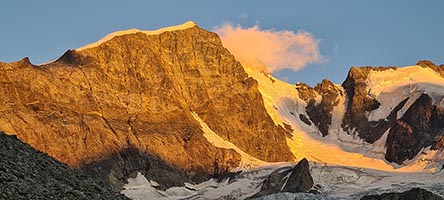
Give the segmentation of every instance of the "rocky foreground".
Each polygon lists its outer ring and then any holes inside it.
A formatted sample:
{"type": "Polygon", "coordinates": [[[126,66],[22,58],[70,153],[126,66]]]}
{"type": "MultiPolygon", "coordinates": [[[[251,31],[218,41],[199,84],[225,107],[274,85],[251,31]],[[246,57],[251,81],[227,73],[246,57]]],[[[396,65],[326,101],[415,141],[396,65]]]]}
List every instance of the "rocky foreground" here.
{"type": "Polygon", "coordinates": [[[419,188],[414,188],[412,189],[404,192],[398,193],[392,192],[394,193],[386,193],[378,195],[370,195],[362,197],[361,200],[444,200],[444,198],[426,190],[419,188]]]}
{"type": "MultiPolygon", "coordinates": [[[[157,189],[162,190],[176,186],[184,187],[186,182],[196,184],[212,178],[223,178],[238,169],[249,169],[273,162],[293,162],[303,158],[328,164],[354,166],[362,160],[360,168],[370,168],[378,161],[384,169],[417,165],[414,170],[434,173],[442,171],[444,151],[444,65],[438,66],[428,61],[422,61],[408,68],[384,67],[352,67],[342,86],[325,80],[313,88],[301,82],[295,85],[283,84],[266,73],[257,71],[260,76],[252,76],[248,66],[244,66],[225,48],[217,35],[202,29],[190,21],[178,29],[170,28],[150,33],[134,30],[120,34],[76,50],[68,50],[59,59],[36,66],[26,58],[16,62],[0,64],[0,129],[72,168],[110,185],[114,191],[121,191],[129,179],[140,173],[147,179],[158,183],[157,189]],[[273,92],[264,92],[263,88],[272,88],[273,92]],[[351,156],[350,151],[360,154],[351,156]]],[[[287,171],[287,175],[275,174],[266,179],[258,195],[266,195],[278,192],[305,191],[311,183],[308,176],[287,171]],[[301,189],[296,189],[285,180],[304,179],[301,189]]],[[[27,177],[5,170],[25,164],[10,159],[4,169],[4,184],[27,177]]],[[[89,199],[90,189],[77,194],[89,199]]],[[[59,187],[43,181],[49,188],[65,187],[63,182],[59,187]]],[[[65,180],[56,173],[51,175],[57,180],[65,180]]],[[[46,186],[42,186],[41,192],[46,195],[46,186]]],[[[43,166],[32,165],[36,171],[43,166]]],[[[78,180],[91,180],[85,177],[78,180]]]]}
{"type": "Polygon", "coordinates": [[[89,199],[101,199],[105,200],[112,199],[128,199],[124,196],[115,192],[107,185],[87,176],[79,170],[72,170],[66,165],[45,154],[34,149],[27,144],[23,143],[14,136],[9,136],[0,131],[0,199],[89,199]]]}

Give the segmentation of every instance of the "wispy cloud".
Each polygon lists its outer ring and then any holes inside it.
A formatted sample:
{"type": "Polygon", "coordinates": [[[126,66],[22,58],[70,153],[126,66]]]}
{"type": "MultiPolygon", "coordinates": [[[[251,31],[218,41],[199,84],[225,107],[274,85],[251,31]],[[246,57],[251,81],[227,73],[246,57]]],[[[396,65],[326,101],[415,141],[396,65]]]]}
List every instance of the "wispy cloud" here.
{"type": "Polygon", "coordinates": [[[286,30],[279,31],[273,30],[261,30],[258,25],[248,28],[244,28],[239,25],[233,25],[229,23],[225,23],[213,30],[219,34],[225,47],[240,61],[244,64],[254,67],[258,67],[262,68],[265,64],[267,72],[272,72],[287,68],[296,71],[301,69],[308,64],[317,63],[324,61],[323,57],[320,53],[318,48],[319,40],[314,38],[311,33],[303,31],[299,31],[296,33],[286,30]]]}
{"type": "Polygon", "coordinates": [[[248,18],[247,15],[248,14],[243,13],[241,14],[240,15],[239,13],[238,18],[243,19],[244,19],[244,20],[248,18]]]}

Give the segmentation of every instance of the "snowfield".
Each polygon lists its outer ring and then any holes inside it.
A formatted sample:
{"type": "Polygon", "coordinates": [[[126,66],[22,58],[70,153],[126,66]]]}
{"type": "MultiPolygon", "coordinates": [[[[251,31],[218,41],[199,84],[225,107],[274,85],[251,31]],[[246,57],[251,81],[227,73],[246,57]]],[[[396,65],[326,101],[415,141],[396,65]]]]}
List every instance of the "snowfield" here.
{"type": "MultiPolygon", "coordinates": [[[[287,138],[287,144],[294,156],[296,162],[303,158],[307,158],[310,162],[310,170],[316,187],[322,194],[297,194],[283,193],[264,197],[259,199],[358,199],[364,195],[391,192],[401,192],[416,187],[425,189],[444,197],[444,186],[440,183],[444,181],[443,163],[444,151],[435,151],[425,148],[413,159],[406,162],[403,166],[386,162],[384,158],[386,140],[388,131],[377,141],[373,144],[369,144],[358,138],[349,135],[340,129],[345,110],[345,97],[339,97],[339,104],[333,109],[332,118],[332,124],[329,128],[330,135],[322,137],[315,125],[308,126],[299,119],[299,113],[308,116],[305,110],[306,104],[299,96],[295,86],[281,81],[268,74],[244,65],[246,72],[258,82],[258,87],[263,97],[265,107],[276,125],[290,125],[293,130],[291,138],[287,138]]],[[[215,146],[221,148],[233,149],[241,155],[242,163],[236,170],[243,170],[236,178],[219,182],[213,179],[196,185],[188,183],[183,187],[175,187],[162,191],[156,189],[156,183],[145,179],[143,175],[139,173],[135,179],[128,179],[129,183],[124,186],[123,194],[132,199],[244,199],[250,197],[260,190],[260,185],[264,178],[276,170],[285,170],[296,163],[267,163],[249,155],[230,142],[223,139],[210,129],[197,114],[191,113],[200,124],[206,139],[215,146]]],[[[381,71],[372,71],[367,81],[369,94],[381,103],[381,107],[371,112],[369,116],[370,120],[377,120],[386,118],[393,107],[406,98],[411,98],[398,114],[398,118],[402,116],[409,106],[423,93],[429,94],[434,100],[435,105],[444,105],[444,79],[431,69],[418,66],[412,66],[395,70],[381,71]]],[[[320,103],[320,96],[315,100],[320,103]]]]}
{"type": "MultiPolygon", "coordinates": [[[[246,72],[259,82],[259,90],[263,96],[266,109],[275,122],[280,125],[286,124],[291,125],[293,132],[293,137],[288,139],[287,143],[296,158],[296,161],[306,157],[310,161],[333,165],[373,169],[386,171],[407,172],[417,172],[424,171],[426,167],[437,167],[426,165],[425,158],[437,152],[426,152],[420,156],[424,157],[411,162],[405,166],[401,166],[387,162],[383,159],[385,150],[385,140],[387,133],[378,141],[373,144],[369,144],[359,138],[349,135],[343,131],[340,126],[345,110],[345,99],[339,99],[339,104],[333,109],[332,124],[329,130],[330,134],[323,138],[314,125],[308,126],[299,119],[299,114],[303,114],[307,116],[305,109],[306,104],[303,100],[299,98],[296,86],[283,82],[274,78],[270,75],[248,67],[245,67],[246,72]]],[[[427,169],[431,171],[437,169],[427,169]]]]}
{"type": "Polygon", "coordinates": [[[433,99],[435,105],[443,105],[444,89],[444,78],[430,68],[426,68],[419,66],[409,66],[404,68],[392,69],[385,71],[371,71],[367,81],[367,90],[369,91],[369,95],[379,101],[381,105],[379,108],[371,112],[368,120],[375,121],[386,118],[389,114],[392,108],[393,108],[406,98],[411,97],[398,114],[398,120],[422,93],[429,94],[433,99]]]}
{"type": "MultiPolygon", "coordinates": [[[[296,197],[300,199],[358,199],[364,195],[375,194],[379,194],[389,192],[402,192],[415,187],[426,189],[438,195],[444,196],[444,185],[441,184],[444,177],[443,172],[434,174],[421,172],[391,172],[353,167],[337,166],[310,162],[310,170],[314,183],[321,193],[320,195],[304,194],[279,194],[290,198],[296,197]]],[[[283,164],[272,166],[266,166],[242,172],[238,177],[233,180],[224,180],[220,182],[213,179],[207,181],[196,185],[188,183],[183,187],[174,187],[170,188],[165,191],[157,190],[155,182],[146,180],[144,176],[139,173],[135,179],[128,179],[129,183],[124,186],[123,194],[132,199],[137,200],[154,199],[165,200],[188,199],[245,199],[252,196],[260,190],[261,181],[275,170],[282,170],[290,168],[290,164],[283,164]]]]}
{"type": "Polygon", "coordinates": [[[187,182],[184,187],[173,187],[163,191],[157,190],[154,185],[141,174],[139,172],[135,179],[128,179],[129,183],[124,186],[124,189],[121,193],[132,199],[137,200],[155,199],[162,200],[189,199],[217,199],[224,197],[227,199],[245,199],[252,196],[260,190],[259,186],[265,177],[273,172],[273,171],[281,169],[288,169],[291,165],[287,163],[277,165],[271,165],[245,171],[240,174],[233,180],[226,179],[220,182],[214,179],[212,179],[196,185],[187,182]]]}

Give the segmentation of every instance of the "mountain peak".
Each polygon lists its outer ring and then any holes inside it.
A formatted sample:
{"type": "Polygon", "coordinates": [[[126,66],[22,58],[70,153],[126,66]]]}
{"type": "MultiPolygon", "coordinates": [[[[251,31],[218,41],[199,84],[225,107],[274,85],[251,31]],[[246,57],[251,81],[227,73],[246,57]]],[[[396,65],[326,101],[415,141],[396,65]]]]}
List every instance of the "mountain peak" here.
{"type": "Polygon", "coordinates": [[[156,35],[161,34],[165,32],[183,30],[195,27],[198,25],[194,22],[192,21],[188,21],[184,23],[179,25],[178,25],[166,27],[155,30],[146,30],[132,29],[117,31],[109,34],[102,38],[96,42],[92,43],[76,49],[78,51],[80,51],[91,48],[96,47],[105,42],[110,40],[116,36],[119,36],[129,34],[139,33],[144,33],[148,35],[156,35]]]}

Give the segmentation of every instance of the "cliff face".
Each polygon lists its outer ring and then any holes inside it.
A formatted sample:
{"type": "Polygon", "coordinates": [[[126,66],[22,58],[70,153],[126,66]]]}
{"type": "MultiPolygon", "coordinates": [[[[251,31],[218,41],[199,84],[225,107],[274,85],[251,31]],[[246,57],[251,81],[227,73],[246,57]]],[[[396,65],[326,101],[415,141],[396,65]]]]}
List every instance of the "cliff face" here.
{"type": "Polygon", "coordinates": [[[412,105],[402,117],[398,119],[396,124],[390,129],[387,140],[387,150],[385,158],[389,161],[395,162],[401,165],[403,161],[414,158],[420,151],[423,148],[431,146],[435,150],[439,150],[443,148],[437,146],[443,133],[444,127],[444,112],[443,108],[435,105],[433,105],[433,100],[428,94],[422,94],[412,105]]]}
{"type": "MultiPolygon", "coordinates": [[[[417,73],[420,74],[421,70],[428,71],[435,75],[427,80],[415,81],[384,90],[395,103],[398,97],[405,98],[388,108],[388,105],[381,104],[371,93],[374,88],[370,88],[369,77],[372,72],[382,72],[388,75],[386,80],[379,80],[378,84],[383,85],[385,81],[391,84],[390,73],[396,73],[396,67],[382,67],[374,68],[370,67],[356,68],[351,69],[348,76],[343,85],[347,95],[348,106],[343,121],[342,126],[347,133],[357,135],[368,143],[372,143],[381,138],[384,133],[389,133],[385,142],[386,149],[385,158],[387,161],[394,162],[401,165],[404,161],[412,159],[424,148],[429,147],[433,150],[441,150],[440,144],[444,128],[444,122],[442,102],[443,94],[432,89],[435,87],[443,87],[439,84],[435,84],[433,79],[442,79],[444,70],[444,66],[437,66],[431,62],[422,60],[417,63],[417,73]],[[391,113],[384,118],[376,120],[372,120],[370,116],[377,109],[388,109],[391,113]],[[400,91],[399,95],[395,91],[400,91]]],[[[408,74],[408,79],[416,79],[414,72],[408,74]]],[[[407,77],[401,76],[397,78],[401,81],[407,77]]],[[[378,94],[382,102],[381,94],[378,94]]]]}
{"type": "MultiPolygon", "coordinates": [[[[369,121],[368,116],[370,112],[380,107],[380,103],[376,100],[368,95],[367,84],[368,76],[371,70],[382,71],[386,71],[395,68],[391,67],[386,68],[382,67],[377,68],[367,67],[362,67],[360,68],[351,68],[346,79],[342,85],[347,94],[347,109],[345,113],[342,126],[348,134],[358,134],[360,138],[364,139],[367,142],[372,143],[379,139],[394,121],[393,116],[389,120],[369,121]]],[[[394,110],[393,114],[395,114],[404,105],[400,103],[394,110]]]]}
{"type": "MultiPolygon", "coordinates": [[[[303,83],[296,83],[296,88],[299,99],[305,102],[304,112],[290,112],[291,115],[299,116],[297,120],[311,128],[307,129],[317,132],[324,137],[333,134],[331,138],[336,139],[340,143],[360,143],[370,149],[375,148],[385,148],[382,157],[388,161],[401,165],[406,161],[414,158],[421,153],[428,155],[423,149],[437,150],[441,152],[443,146],[444,120],[443,114],[444,98],[443,86],[444,82],[444,65],[438,66],[429,61],[421,60],[414,66],[404,68],[390,67],[352,67],[346,79],[341,86],[333,84],[329,80],[324,80],[313,88],[303,83]],[[352,136],[353,140],[346,140],[348,136],[352,136]],[[378,147],[371,145],[378,141],[378,147]]],[[[360,147],[352,146],[351,149],[360,147]]],[[[377,149],[373,152],[381,152],[377,149]]],[[[432,159],[440,159],[439,156],[432,159]]],[[[432,158],[423,158],[427,160],[432,158]]]]}
{"type": "Polygon", "coordinates": [[[129,176],[137,171],[147,172],[153,169],[153,163],[161,163],[183,174],[182,178],[200,175],[221,174],[240,165],[240,155],[232,149],[217,148],[205,138],[200,123],[193,117],[193,113],[197,114],[217,135],[234,144],[247,153],[265,161],[292,161],[293,157],[285,142],[286,132],[281,126],[276,126],[266,112],[261,95],[258,91],[256,81],[248,77],[243,68],[223,46],[217,35],[194,26],[188,29],[164,32],[156,35],[150,35],[139,32],[117,36],[95,47],[80,50],[70,50],[54,62],[38,66],[32,65],[27,58],[20,61],[8,64],[0,63],[0,111],[0,129],[10,134],[16,134],[19,139],[67,164],[72,167],[83,168],[94,173],[98,172],[117,187],[129,176]],[[132,156],[125,156],[127,151],[136,153],[132,156]]]}
{"type": "Polygon", "coordinates": [[[332,113],[335,106],[338,106],[340,98],[345,97],[341,89],[330,81],[325,79],[320,83],[313,88],[303,83],[296,83],[296,89],[298,92],[299,97],[307,103],[306,110],[310,120],[309,122],[303,114],[298,117],[305,123],[310,126],[312,121],[316,127],[318,127],[320,133],[324,136],[329,135],[329,128],[332,123],[332,113]],[[322,100],[318,103],[315,101],[318,94],[322,100]]]}

